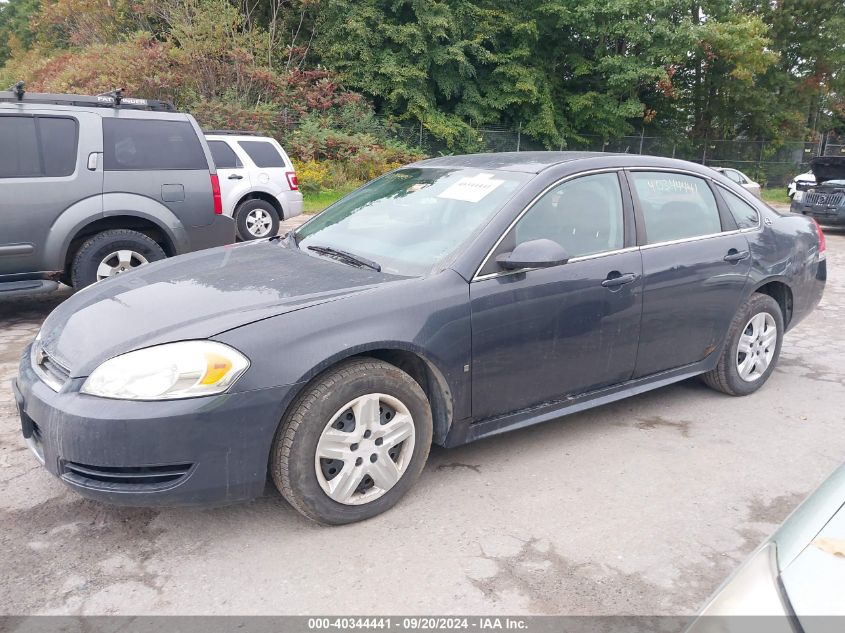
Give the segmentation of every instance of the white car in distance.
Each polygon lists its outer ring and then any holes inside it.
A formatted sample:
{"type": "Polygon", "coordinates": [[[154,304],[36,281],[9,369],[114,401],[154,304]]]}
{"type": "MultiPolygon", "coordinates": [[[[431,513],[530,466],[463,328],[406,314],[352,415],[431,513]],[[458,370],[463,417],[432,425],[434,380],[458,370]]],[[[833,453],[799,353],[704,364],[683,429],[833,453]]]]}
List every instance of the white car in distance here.
{"type": "Polygon", "coordinates": [[[234,218],[240,240],[252,240],[273,236],[278,233],[280,222],[303,213],[303,198],[299,188],[294,167],[285,151],[275,139],[246,132],[230,131],[208,131],[205,135],[215,163],[220,184],[224,213],[234,218]]]}

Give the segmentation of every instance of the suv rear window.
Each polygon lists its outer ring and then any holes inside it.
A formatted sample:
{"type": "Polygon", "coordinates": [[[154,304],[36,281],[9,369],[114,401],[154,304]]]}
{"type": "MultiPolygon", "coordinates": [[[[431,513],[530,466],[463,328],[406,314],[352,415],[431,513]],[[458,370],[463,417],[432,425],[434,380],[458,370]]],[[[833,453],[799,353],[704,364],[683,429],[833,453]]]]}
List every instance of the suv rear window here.
{"type": "Polygon", "coordinates": [[[30,116],[0,116],[0,167],[0,178],[33,177],[61,177],[70,175],[75,171],[77,155],[78,132],[76,120],[68,117],[30,116]]]}
{"type": "Polygon", "coordinates": [[[231,169],[244,167],[235,153],[227,143],[223,141],[208,141],[209,148],[217,169],[231,169]]]}
{"type": "Polygon", "coordinates": [[[188,121],[168,121],[152,119],[103,118],[104,147],[104,169],[112,171],[145,170],[208,170],[209,167],[201,145],[193,126],[188,121]]]}
{"type": "Polygon", "coordinates": [[[239,146],[244,149],[256,166],[262,168],[282,168],[286,167],[284,160],[274,145],[265,141],[238,141],[239,146]]]}

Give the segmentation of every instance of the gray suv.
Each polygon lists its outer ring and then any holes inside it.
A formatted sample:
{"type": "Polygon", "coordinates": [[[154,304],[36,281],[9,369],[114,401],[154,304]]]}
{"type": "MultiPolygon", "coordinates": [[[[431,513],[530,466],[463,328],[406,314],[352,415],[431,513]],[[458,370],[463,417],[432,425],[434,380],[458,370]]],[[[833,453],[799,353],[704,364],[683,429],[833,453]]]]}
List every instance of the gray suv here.
{"type": "Polygon", "coordinates": [[[78,288],[143,264],[179,254],[234,242],[233,220],[223,214],[219,183],[211,154],[199,126],[189,114],[175,112],[167,102],[124,98],[119,91],[94,97],[25,93],[20,83],[14,90],[0,94],[0,296],[53,290],[60,281],[78,288]]]}

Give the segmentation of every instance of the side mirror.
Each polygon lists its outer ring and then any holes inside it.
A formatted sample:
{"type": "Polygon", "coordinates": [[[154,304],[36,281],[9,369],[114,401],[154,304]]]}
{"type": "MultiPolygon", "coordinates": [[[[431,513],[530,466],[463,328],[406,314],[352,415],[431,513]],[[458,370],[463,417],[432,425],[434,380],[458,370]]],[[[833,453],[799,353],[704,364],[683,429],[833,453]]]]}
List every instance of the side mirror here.
{"type": "Polygon", "coordinates": [[[569,256],[565,249],[555,241],[548,239],[536,239],[520,243],[511,253],[504,253],[496,257],[497,263],[506,270],[515,270],[525,268],[544,268],[556,266],[567,263],[569,256]]]}

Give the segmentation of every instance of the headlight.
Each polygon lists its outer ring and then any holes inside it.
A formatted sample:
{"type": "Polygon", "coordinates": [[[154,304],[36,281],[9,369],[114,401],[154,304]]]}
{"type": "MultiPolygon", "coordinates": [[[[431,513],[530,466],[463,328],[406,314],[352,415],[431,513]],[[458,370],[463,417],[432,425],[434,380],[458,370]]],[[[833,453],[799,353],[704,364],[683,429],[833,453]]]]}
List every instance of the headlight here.
{"type": "Polygon", "coordinates": [[[248,358],[225,344],[209,341],[186,341],[151,347],[127,353],[105,361],[88,377],[81,389],[82,393],[108,398],[135,400],[159,400],[185,398],[217,394],[226,390],[238,379],[249,366],[248,358]]]}
{"type": "Polygon", "coordinates": [[[793,199],[795,202],[799,202],[803,200],[804,192],[802,191],[796,191],[794,194],[793,199]]]}

